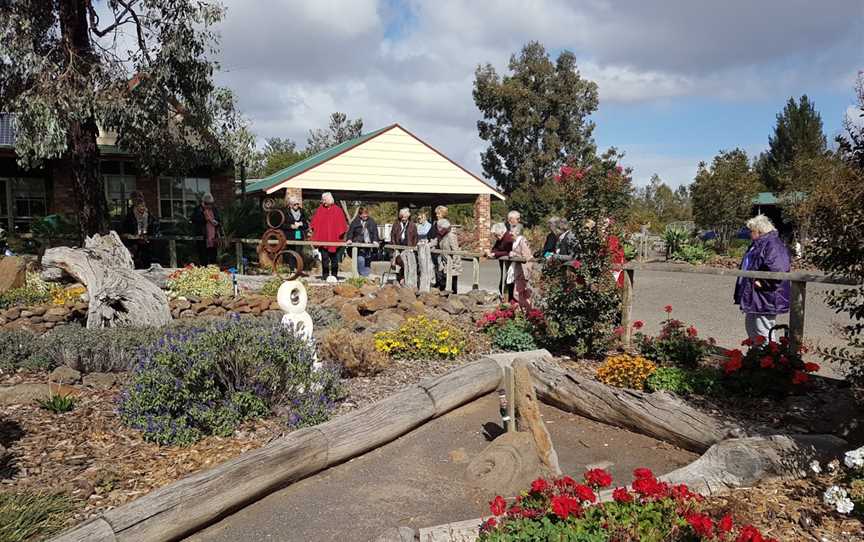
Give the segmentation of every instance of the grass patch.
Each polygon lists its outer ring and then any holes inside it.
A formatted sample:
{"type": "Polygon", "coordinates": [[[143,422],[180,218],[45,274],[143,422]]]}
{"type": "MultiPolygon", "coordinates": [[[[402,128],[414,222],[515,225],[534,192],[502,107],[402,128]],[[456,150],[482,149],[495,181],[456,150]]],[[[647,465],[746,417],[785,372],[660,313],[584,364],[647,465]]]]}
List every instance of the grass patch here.
{"type": "Polygon", "coordinates": [[[74,502],[69,496],[62,494],[26,493],[0,493],[0,541],[7,542],[22,542],[44,538],[59,531],[74,510],[75,506],[74,502]]]}

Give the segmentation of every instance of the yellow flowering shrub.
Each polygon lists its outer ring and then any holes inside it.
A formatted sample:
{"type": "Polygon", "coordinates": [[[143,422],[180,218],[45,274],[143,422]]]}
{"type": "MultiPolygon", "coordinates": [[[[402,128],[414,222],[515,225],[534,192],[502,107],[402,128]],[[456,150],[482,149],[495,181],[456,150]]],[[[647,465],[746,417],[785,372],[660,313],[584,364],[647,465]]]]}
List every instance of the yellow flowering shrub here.
{"type": "Polygon", "coordinates": [[[231,297],[233,293],[233,286],[231,277],[229,273],[220,271],[219,267],[213,266],[200,267],[190,264],[172,273],[165,282],[169,297],[231,297]]]}
{"type": "Polygon", "coordinates": [[[60,306],[64,305],[68,302],[75,302],[79,300],[81,296],[87,292],[86,288],[82,286],[76,286],[64,289],[56,289],[53,291],[51,300],[52,304],[60,306]]]}
{"type": "Polygon", "coordinates": [[[431,319],[425,316],[419,316],[406,319],[400,328],[396,330],[379,332],[374,335],[376,350],[396,359],[453,359],[466,351],[468,342],[465,333],[456,327],[442,321],[431,319]]]}
{"type": "Polygon", "coordinates": [[[654,363],[641,356],[626,354],[618,354],[607,358],[597,370],[597,379],[608,385],[639,390],[644,390],[645,380],[658,368],[654,363]]]}

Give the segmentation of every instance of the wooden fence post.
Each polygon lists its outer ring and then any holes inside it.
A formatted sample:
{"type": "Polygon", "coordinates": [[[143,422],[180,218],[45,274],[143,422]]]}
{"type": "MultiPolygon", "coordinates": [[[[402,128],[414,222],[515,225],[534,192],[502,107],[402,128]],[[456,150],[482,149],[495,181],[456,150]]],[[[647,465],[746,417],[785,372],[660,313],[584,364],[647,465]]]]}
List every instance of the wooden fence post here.
{"type": "Polygon", "coordinates": [[[175,239],[169,239],[168,243],[169,253],[169,264],[171,268],[178,268],[177,253],[177,244],[175,239]]]}
{"type": "Polygon", "coordinates": [[[623,329],[622,340],[622,348],[630,348],[631,344],[631,337],[632,327],[631,323],[632,317],[633,292],[635,276],[635,270],[629,269],[622,270],[624,274],[624,282],[622,300],[621,325],[623,329]]]}
{"type": "Polygon", "coordinates": [[[352,270],[352,277],[359,277],[359,270],[358,261],[359,249],[355,246],[351,246],[352,270]]]}
{"type": "Polygon", "coordinates": [[[790,341],[793,349],[797,349],[802,343],[804,335],[805,310],[806,296],[806,287],[807,283],[803,281],[791,281],[790,306],[789,326],[790,336],[790,341]]]}
{"type": "Polygon", "coordinates": [[[515,391],[515,380],[513,367],[509,365],[504,367],[504,383],[505,395],[507,402],[506,414],[509,419],[506,429],[507,432],[517,432],[515,406],[516,402],[515,391]]]}

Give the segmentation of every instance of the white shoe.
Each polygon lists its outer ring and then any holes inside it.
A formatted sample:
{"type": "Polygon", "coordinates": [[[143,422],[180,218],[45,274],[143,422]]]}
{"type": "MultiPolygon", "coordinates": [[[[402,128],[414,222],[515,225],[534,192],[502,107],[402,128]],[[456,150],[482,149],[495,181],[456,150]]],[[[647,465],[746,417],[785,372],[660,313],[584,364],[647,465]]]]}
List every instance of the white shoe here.
{"type": "Polygon", "coordinates": [[[337,283],[338,281],[337,277],[331,275],[327,277],[326,282],[329,283],[337,283]]]}

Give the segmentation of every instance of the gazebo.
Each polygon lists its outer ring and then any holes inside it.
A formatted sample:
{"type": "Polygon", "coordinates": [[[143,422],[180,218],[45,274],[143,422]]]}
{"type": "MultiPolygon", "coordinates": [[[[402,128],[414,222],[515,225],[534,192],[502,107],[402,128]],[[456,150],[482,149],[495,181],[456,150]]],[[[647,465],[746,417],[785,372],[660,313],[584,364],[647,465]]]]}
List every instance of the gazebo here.
{"type": "Polygon", "coordinates": [[[421,206],[473,203],[478,246],[482,251],[489,248],[490,209],[492,196],[505,200],[504,196],[485,182],[398,124],[394,124],[329,148],[262,179],[249,183],[246,193],[261,197],[284,193],[284,197],[317,198],[324,192],[331,192],[337,200],[378,202],[395,201],[400,207],[412,205],[421,206]]]}

